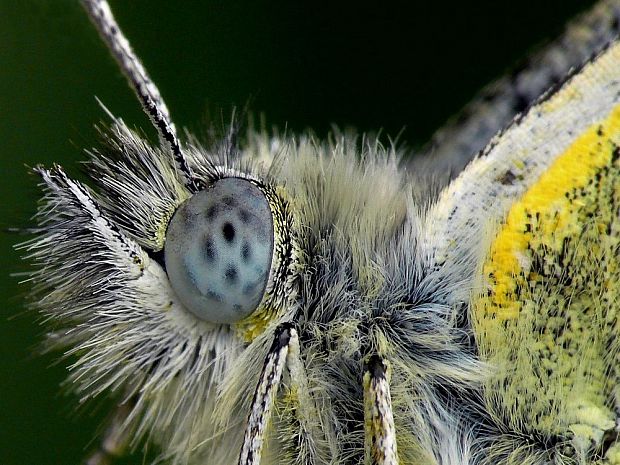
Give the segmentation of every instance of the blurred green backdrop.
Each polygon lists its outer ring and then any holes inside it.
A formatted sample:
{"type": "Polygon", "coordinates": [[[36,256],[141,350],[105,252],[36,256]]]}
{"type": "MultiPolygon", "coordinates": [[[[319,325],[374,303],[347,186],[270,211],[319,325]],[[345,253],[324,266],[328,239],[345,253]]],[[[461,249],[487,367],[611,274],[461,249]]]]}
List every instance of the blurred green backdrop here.
{"type": "MultiPolygon", "coordinates": [[[[413,145],[422,143],[442,121],[464,104],[476,90],[523,56],[535,44],[557,35],[566,19],[594,2],[571,0],[500,2],[439,1],[416,4],[386,1],[366,7],[359,2],[236,1],[224,0],[173,2],[169,0],[110,1],[119,21],[162,92],[177,124],[201,132],[207,115],[228,115],[232,106],[243,106],[249,101],[252,112],[264,112],[269,123],[299,131],[309,126],[324,135],[331,123],[368,130],[382,129],[394,136],[405,126],[403,140],[413,145]]],[[[37,201],[36,179],[28,174],[25,165],[61,163],[75,174],[83,149],[96,141],[92,125],[106,118],[93,97],[98,96],[112,112],[134,125],[150,127],[133,96],[75,0],[0,0],[0,227],[27,225],[37,201]]],[[[26,270],[12,247],[20,238],[3,232],[0,239],[0,465],[79,464],[105,412],[105,402],[76,412],[77,400],[58,389],[65,376],[65,366],[52,366],[56,357],[35,355],[43,330],[34,314],[23,311],[22,298],[26,288],[8,274],[26,270]]],[[[144,457],[139,453],[122,463],[143,463],[144,457]]]]}

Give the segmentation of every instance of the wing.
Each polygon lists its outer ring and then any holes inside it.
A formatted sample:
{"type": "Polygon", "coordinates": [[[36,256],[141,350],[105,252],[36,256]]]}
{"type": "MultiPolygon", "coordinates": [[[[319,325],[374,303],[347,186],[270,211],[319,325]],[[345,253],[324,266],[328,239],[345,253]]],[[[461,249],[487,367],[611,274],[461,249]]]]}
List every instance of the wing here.
{"type": "Polygon", "coordinates": [[[490,143],[441,194],[428,219],[427,252],[433,268],[450,270],[450,274],[472,277],[466,284],[475,289],[470,308],[477,349],[482,359],[489,364],[493,373],[485,383],[476,410],[482,413],[477,426],[482,458],[477,463],[507,464],[512,463],[619,463],[616,426],[618,422],[618,311],[620,307],[620,68],[620,45],[617,41],[559,87],[550,91],[490,143]]]}
{"type": "Polygon", "coordinates": [[[561,36],[547,44],[506,75],[486,86],[457,114],[442,127],[434,133],[431,139],[412,160],[412,169],[416,171],[431,172],[441,177],[447,172],[451,178],[456,176],[475,155],[480,152],[497,132],[507,126],[514,117],[525,110],[550,87],[562,81],[572,68],[580,67],[598,53],[618,35],[620,20],[620,2],[616,0],[605,0],[599,2],[591,9],[570,22],[561,36]]]}

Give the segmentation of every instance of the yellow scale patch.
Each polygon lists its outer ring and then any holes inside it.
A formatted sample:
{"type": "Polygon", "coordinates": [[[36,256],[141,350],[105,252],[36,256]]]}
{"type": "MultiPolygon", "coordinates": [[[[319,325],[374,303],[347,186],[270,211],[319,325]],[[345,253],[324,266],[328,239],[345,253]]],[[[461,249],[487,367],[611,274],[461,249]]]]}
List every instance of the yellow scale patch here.
{"type": "MultiPolygon", "coordinates": [[[[485,386],[485,398],[492,415],[511,432],[512,441],[517,436],[541,438],[555,450],[555,463],[620,463],[615,437],[614,392],[620,378],[620,326],[617,319],[620,302],[620,264],[619,255],[620,233],[620,107],[616,107],[606,120],[589,128],[564,152],[510,210],[506,220],[493,242],[483,268],[483,280],[488,292],[476,300],[473,307],[473,317],[478,345],[483,358],[491,364],[494,374],[485,386]]],[[[524,458],[522,449],[505,463],[524,458]]]]}

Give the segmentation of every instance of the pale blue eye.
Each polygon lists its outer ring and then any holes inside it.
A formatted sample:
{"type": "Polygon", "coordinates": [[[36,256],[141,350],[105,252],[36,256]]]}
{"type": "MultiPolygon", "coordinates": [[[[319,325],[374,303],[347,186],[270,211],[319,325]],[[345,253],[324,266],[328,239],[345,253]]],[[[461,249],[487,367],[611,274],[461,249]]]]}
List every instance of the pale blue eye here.
{"type": "Polygon", "coordinates": [[[268,281],[271,265],[274,239],[273,222],[270,208],[263,192],[248,180],[237,178],[226,178],[216,182],[213,186],[194,195],[178,208],[171,220],[166,234],[165,251],[165,264],[172,287],[183,305],[200,319],[216,323],[230,323],[238,321],[252,313],[261,301],[268,281]]]}

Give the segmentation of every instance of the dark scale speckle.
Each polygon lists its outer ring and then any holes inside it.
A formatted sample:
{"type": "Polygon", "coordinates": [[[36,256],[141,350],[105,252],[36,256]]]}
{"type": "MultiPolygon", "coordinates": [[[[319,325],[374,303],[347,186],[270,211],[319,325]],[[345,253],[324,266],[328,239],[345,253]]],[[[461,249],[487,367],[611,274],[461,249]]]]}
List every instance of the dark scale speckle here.
{"type": "Polygon", "coordinates": [[[206,260],[211,263],[215,261],[217,257],[217,252],[216,250],[211,235],[206,238],[204,250],[206,259],[206,260]]]}
{"type": "Polygon", "coordinates": [[[237,268],[231,265],[226,269],[225,274],[226,281],[230,284],[233,284],[237,282],[238,274],[237,268]]]}
{"type": "Polygon", "coordinates": [[[227,222],[223,225],[222,229],[222,233],[224,237],[227,242],[231,242],[234,240],[235,236],[235,229],[234,227],[231,223],[227,222]]]}
{"type": "Polygon", "coordinates": [[[516,175],[510,170],[508,170],[501,176],[500,176],[498,180],[501,184],[506,185],[513,185],[515,180],[517,179],[516,175]]]}

